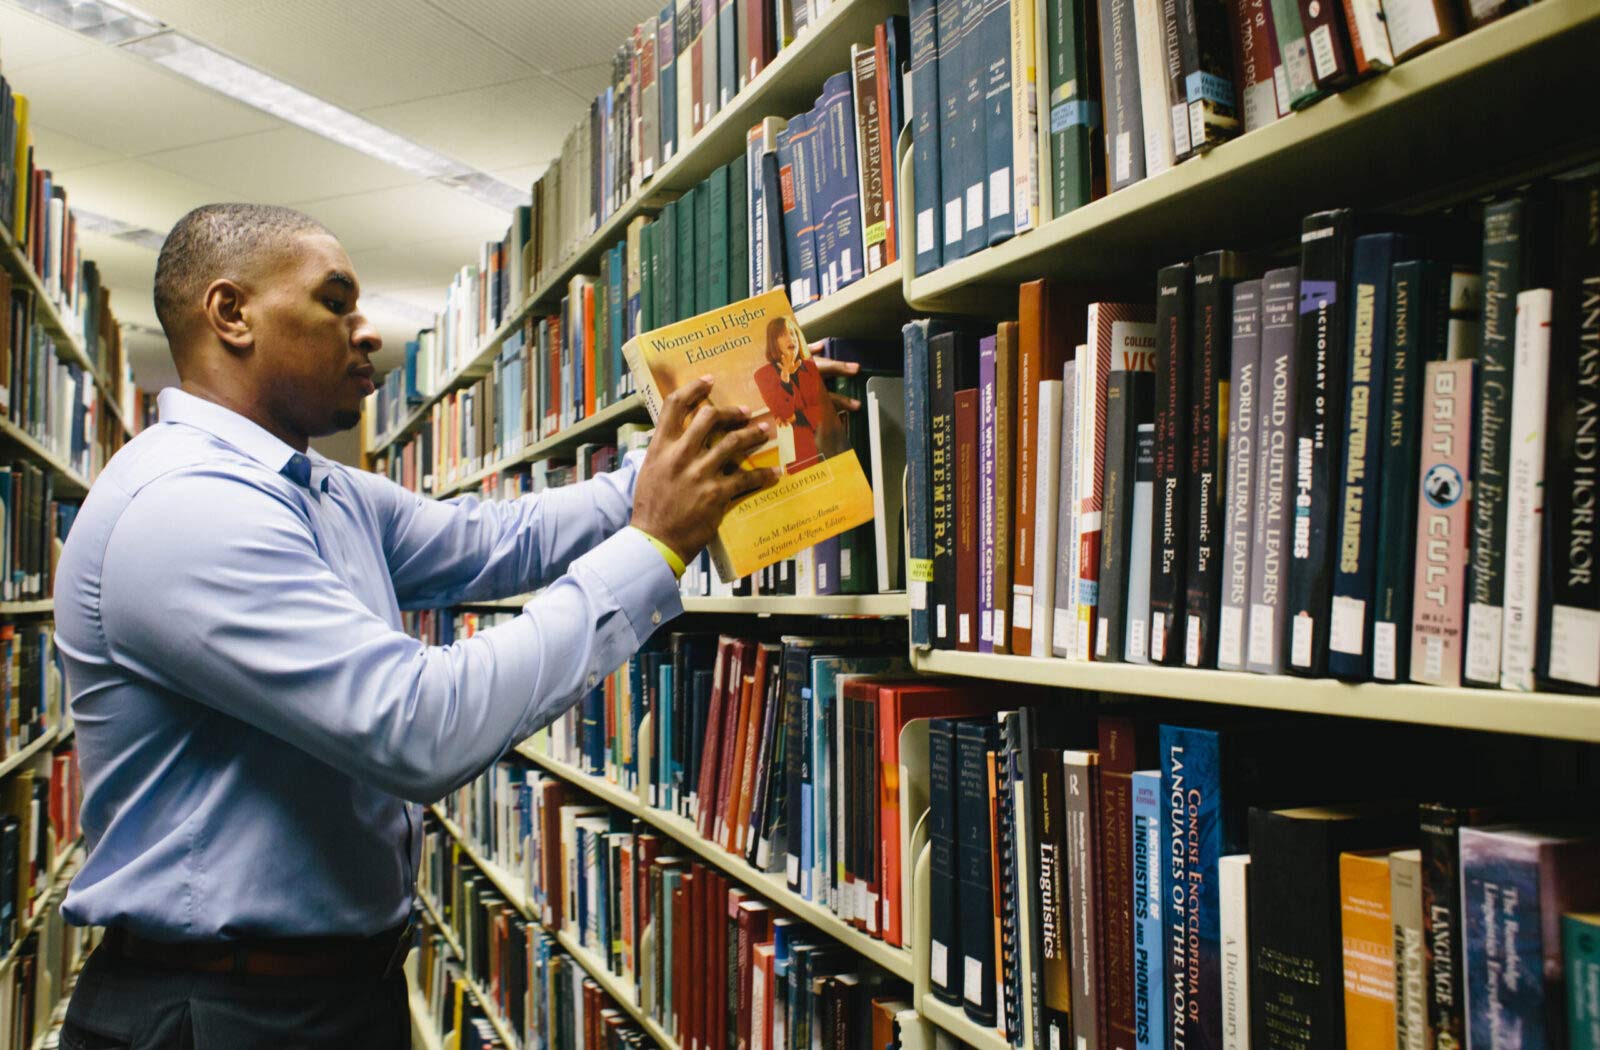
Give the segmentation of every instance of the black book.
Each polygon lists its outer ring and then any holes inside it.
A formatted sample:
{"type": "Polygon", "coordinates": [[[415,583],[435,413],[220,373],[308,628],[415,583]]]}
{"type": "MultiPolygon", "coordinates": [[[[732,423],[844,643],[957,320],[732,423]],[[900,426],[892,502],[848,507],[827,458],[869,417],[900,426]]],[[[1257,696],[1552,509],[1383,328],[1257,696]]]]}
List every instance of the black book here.
{"type": "Polygon", "coordinates": [[[1192,357],[1189,379],[1189,475],[1193,486],[1186,506],[1187,562],[1184,587],[1186,623],[1183,638],[1183,664],[1193,667],[1216,667],[1217,631],[1221,600],[1221,567],[1224,559],[1227,398],[1232,372],[1232,286],[1249,274],[1250,262],[1234,251],[1213,251],[1196,257],[1193,266],[1193,324],[1191,332],[1192,357]]]}
{"type": "Polygon", "coordinates": [[[1375,563],[1372,675],[1379,680],[1408,681],[1411,644],[1412,601],[1420,441],[1422,425],[1422,383],[1426,362],[1445,359],[1449,317],[1449,267],[1430,260],[1397,261],[1390,273],[1391,320],[1389,364],[1382,407],[1382,461],[1378,497],[1379,538],[1375,563]]]}
{"type": "Polygon", "coordinates": [[[697,792],[702,765],[707,756],[703,754],[705,733],[715,680],[715,671],[708,667],[694,670],[692,700],[689,712],[688,727],[689,734],[684,743],[686,755],[691,759],[690,767],[686,772],[686,781],[682,805],[684,811],[683,815],[688,816],[690,798],[697,792]]]}
{"type": "Polygon", "coordinates": [[[1459,846],[1460,827],[1496,823],[1511,816],[1503,807],[1424,803],[1418,809],[1421,851],[1425,965],[1424,975],[1427,985],[1423,993],[1435,1050],[1462,1050],[1466,1045],[1466,972],[1463,966],[1462,944],[1463,926],[1459,846]]]}
{"type": "Polygon", "coordinates": [[[1249,815],[1250,877],[1249,936],[1251,1025],[1255,1040],[1266,1050],[1345,1050],[1339,854],[1343,851],[1377,847],[1403,847],[1415,837],[1415,810],[1404,806],[1380,805],[1356,807],[1313,807],[1277,810],[1252,808],[1249,815]]]}
{"type": "Polygon", "coordinates": [[[1019,883],[1018,818],[1011,786],[1015,773],[1014,764],[1022,746],[1020,712],[1012,711],[1001,714],[1001,747],[994,755],[997,802],[995,809],[999,824],[996,830],[995,841],[999,856],[998,866],[1002,882],[1001,903],[1001,970],[1005,1026],[1008,1033],[1023,1032],[1022,952],[1019,908],[1025,888],[1019,883]]]}
{"type": "Polygon", "coordinates": [[[956,860],[958,874],[957,913],[960,917],[962,956],[951,960],[960,972],[951,976],[963,994],[959,997],[968,1016],[979,1024],[994,1028],[997,1023],[995,947],[991,866],[992,839],[988,787],[988,752],[998,750],[998,728],[991,720],[960,722],[956,729],[958,838],[956,860]]]}
{"type": "Polygon", "coordinates": [[[1548,401],[1538,637],[1537,676],[1562,691],[1600,692],[1600,665],[1594,657],[1600,647],[1600,574],[1596,570],[1597,547],[1594,514],[1596,486],[1600,476],[1600,450],[1593,432],[1594,421],[1600,414],[1600,221],[1600,167],[1592,167],[1558,182],[1559,205],[1557,259],[1551,319],[1549,376],[1557,391],[1548,401]]]}
{"type": "Polygon", "coordinates": [[[15,888],[18,884],[20,849],[20,823],[16,817],[8,816],[0,820],[0,887],[4,888],[0,893],[0,950],[7,948],[15,941],[19,921],[15,888]]]}
{"type": "Polygon", "coordinates": [[[930,591],[933,647],[951,649],[956,647],[957,545],[955,406],[955,392],[978,385],[976,344],[965,332],[942,332],[929,339],[930,443],[933,579],[930,591]]]}
{"type": "Polygon", "coordinates": [[[1545,211],[1541,195],[1528,194],[1493,203],[1484,209],[1481,299],[1481,332],[1475,381],[1477,398],[1471,481],[1470,529],[1466,575],[1467,628],[1463,678],[1468,683],[1499,688],[1504,610],[1506,519],[1517,295],[1523,290],[1548,286],[1546,269],[1541,263],[1549,246],[1540,225],[1545,211]]]}
{"type": "Polygon", "coordinates": [[[1018,815],[1019,878],[1021,883],[1019,898],[1028,911],[1029,969],[1022,979],[1028,983],[1032,1009],[1028,1022],[1032,1032],[1043,1033],[1043,1016],[1044,962],[1039,853],[1037,846],[1041,816],[1041,801],[1037,789],[1039,774],[1035,761],[1035,748],[1039,741],[1040,725],[1034,709],[1026,706],[1019,709],[1017,716],[1017,743],[1012,761],[1013,793],[1020,794],[1021,811],[1018,815]]]}
{"type": "Polygon", "coordinates": [[[809,729],[809,696],[811,643],[805,640],[787,639],[783,650],[781,674],[783,681],[782,705],[783,712],[774,759],[781,757],[783,771],[782,782],[772,808],[776,818],[768,835],[773,854],[786,858],[787,886],[794,891],[801,891],[801,835],[804,791],[802,787],[810,778],[810,750],[806,745],[809,729]]]}
{"type": "Polygon", "coordinates": [[[1348,352],[1348,309],[1346,303],[1353,236],[1353,214],[1345,208],[1308,215],[1302,224],[1299,304],[1297,322],[1297,375],[1294,459],[1295,514],[1291,540],[1288,588],[1288,671],[1319,677],[1326,671],[1335,530],[1333,526],[1341,442],[1336,439],[1343,424],[1348,352]]]}
{"type": "Polygon", "coordinates": [[[1150,422],[1153,415],[1155,376],[1149,372],[1120,369],[1111,371],[1107,386],[1102,505],[1102,540],[1100,549],[1098,623],[1095,660],[1122,662],[1124,658],[1132,542],[1132,507],[1137,460],[1139,424],[1150,422]]]}
{"type": "Polygon", "coordinates": [[[761,191],[768,204],[764,210],[766,227],[765,246],[767,272],[769,276],[768,288],[788,288],[787,255],[784,237],[781,202],[781,180],[777,151],[770,151],[763,154],[761,160],[761,191]]]}
{"type": "Polygon", "coordinates": [[[1185,589],[1188,474],[1190,331],[1193,267],[1186,262],[1163,267],[1158,273],[1156,306],[1155,437],[1155,478],[1150,576],[1151,663],[1177,664],[1183,652],[1183,611],[1185,607],[1185,589]]]}
{"type": "Polygon", "coordinates": [[[1036,1046],[1072,1046],[1070,919],[1063,756],[1060,749],[1042,746],[1033,755],[1037,776],[1029,785],[1038,813],[1038,821],[1030,825],[1031,846],[1036,858],[1041,950],[1038,958],[1042,972],[1042,990],[1035,990],[1035,1006],[1039,1019],[1034,1026],[1036,1046]]]}

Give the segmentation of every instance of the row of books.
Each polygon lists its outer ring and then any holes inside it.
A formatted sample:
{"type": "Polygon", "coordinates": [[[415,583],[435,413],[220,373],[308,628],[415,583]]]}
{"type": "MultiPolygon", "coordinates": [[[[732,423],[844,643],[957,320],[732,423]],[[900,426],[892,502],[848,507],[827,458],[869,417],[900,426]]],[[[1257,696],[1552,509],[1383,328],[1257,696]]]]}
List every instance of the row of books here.
{"type": "Polygon", "coordinates": [[[768,64],[840,0],[677,0],[640,24],[616,52],[611,81],[567,137],[559,156],[533,187],[532,243],[534,281],[544,283],[607,219],[619,209],[673,157],[690,149],[702,128],[761,76],[768,64]]]}
{"type": "Polygon", "coordinates": [[[0,219],[44,288],[45,296],[62,316],[66,327],[79,339],[92,365],[111,380],[112,396],[120,397],[127,373],[119,329],[109,304],[110,291],[103,285],[95,262],[83,258],[76,216],[68,203],[67,191],[35,157],[30,126],[28,97],[15,92],[9,80],[0,76],[0,158],[0,219]]]}
{"type": "Polygon", "coordinates": [[[1564,920],[1572,945],[1594,935],[1593,918],[1562,918],[1600,903],[1600,825],[1564,822],[1569,791],[1591,792],[1592,749],[1564,752],[1567,777],[1528,771],[1540,745],[1432,736],[1324,720],[1160,719],[1112,703],[1096,717],[1046,704],[968,719],[933,719],[928,725],[932,990],[1020,1046],[1028,1033],[1034,1045],[1244,1047],[1564,1046],[1569,1007],[1575,1021],[1594,1006],[1578,987],[1570,1000],[1562,976],[1583,962],[1562,944],[1564,920]],[[1368,764],[1354,777],[1345,745],[1361,748],[1368,764]]]}
{"type": "Polygon", "coordinates": [[[80,967],[102,936],[100,929],[69,925],[61,915],[59,894],[50,903],[41,924],[13,949],[15,954],[8,967],[0,972],[0,1048],[7,1050],[51,1050],[59,1044],[66,1004],[80,967]]]}
{"type": "Polygon", "coordinates": [[[0,786],[0,952],[9,951],[16,942],[20,929],[49,905],[49,874],[80,838],[79,809],[83,795],[75,745],[68,739],[8,776],[0,786]]]}
{"type": "Polygon", "coordinates": [[[1600,245],[1584,218],[1600,201],[1600,171],[1588,170],[1432,223],[1361,218],[1341,209],[1305,218],[1297,258],[1276,260],[1221,250],[1161,269],[1152,301],[1086,304],[1043,280],[1021,286],[1018,319],[983,337],[934,320],[907,325],[910,558],[931,568],[931,585],[911,592],[913,644],[969,650],[1438,684],[1596,690],[1600,592],[1588,570],[1585,418],[1596,402],[1579,376],[1595,327],[1585,282],[1600,272],[1600,245]],[[1470,265],[1453,264],[1445,248],[1468,231],[1470,265]]]}
{"type": "Polygon", "coordinates": [[[1341,4],[1196,0],[1180,6],[1151,0],[1009,0],[1000,4],[965,0],[917,0],[911,5],[916,271],[920,275],[1034,228],[1106,194],[1150,177],[1245,132],[1264,126],[1523,4],[1504,0],[1356,0],[1341,4]]]}
{"type": "Polygon", "coordinates": [[[861,1047],[893,1043],[903,1014],[914,1017],[904,987],[705,864],[675,855],[672,842],[642,823],[601,805],[589,805],[576,785],[508,759],[448,802],[467,837],[482,851],[523,865],[518,876],[529,889],[529,906],[546,928],[564,930],[600,965],[631,989],[640,1008],[683,1046],[861,1047]]]}
{"type": "Polygon", "coordinates": [[[55,500],[53,474],[27,461],[19,461],[0,466],[0,594],[8,601],[47,599],[52,593],[58,544],[64,541],[77,513],[77,504],[55,500]]]}
{"type": "Polygon", "coordinates": [[[0,624],[0,705],[0,761],[9,758],[63,723],[64,708],[62,671],[54,647],[53,624],[31,620],[0,624]]]}

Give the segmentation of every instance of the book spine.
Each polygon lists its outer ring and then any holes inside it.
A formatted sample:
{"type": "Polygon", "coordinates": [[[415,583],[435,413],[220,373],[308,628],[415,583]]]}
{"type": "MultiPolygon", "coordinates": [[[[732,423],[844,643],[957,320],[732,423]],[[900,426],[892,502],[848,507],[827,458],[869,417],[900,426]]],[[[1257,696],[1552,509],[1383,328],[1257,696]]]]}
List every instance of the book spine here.
{"type": "Polygon", "coordinates": [[[1328,667],[1331,674],[1351,681],[1370,677],[1371,619],[1379,527],[1378,501],[1372,498],[1381,485],[1383,443],[1381,409],[1390,357],[1392,264],[1410,250],[1408,239],[1394,234],[1377,234],[1357,238],[1353,254],[1350,305],[1350,350],[1346,380],[1347,408],[1343,422],[1342,465],[1335,525],[1339,537],[1331,600],[1328,667]]]}
{"type": "Polygon", "coordinates": [[[1103,537],[1099,575],[1100,584],[1095,659],[1119,662],[1124,659],[1132,545],[1132,504],[1138,453],[1138,430],[1153,410],[1153,375],[1148,372],[1125,369],[1113,372],[1107,391],[1107,426],[1103,504],[1103,537]]]}
{"type": "Polygon", "coordinates": [[[980,471],[977,647],[980,652],[994,652],[993,618],[995,587],[996,463],[996,428],[995,413],[996,391],[996,337],[985,337],[980,340],[979,376],[979,457],[980,471]]]}
{"type": "Polygon", "coordinates": [[[1074,652],[1083,660],[1094,659],[1102,524],[1106,415],[1106,396],[1113,356],[1105,303],[1090,305],[1089,341],[1086,352],[1078,353],[1079,392],[1077,450],[1077,574],[1077,616],[1074,652]]]}
{"type": "Polygon", "coordinates": [[[1134,663],[1149,663],[1150,581],[1150,560],[1154,523],[1155,427],[1154,422],[1141,422],[1137,428],[1133,492],[1129,544],[1127,607],[1124,654],[1126,661],[1134,663]]]}
{"type": "Polygon", "coordinates": [[[1499,666],[1501,687],[1530,692],[1534,687],[1540,551],[1543,499],[1552,294],[1549,289],[1529,289],[1517,294],[1513,373],[1513,394],[1507,440],[1510,447],[1506,501],[1504,605],[1505,610],[1499,666]]]}
{"type": "Polygon", "coordinates": [[[1414,849],[1390,853],[1390,887],[1393,941],[1395,1005],[1395,1050],[1426,1050],[1429,1040],[1426,1018],[1421,858],[1419,851],[1414,849]]]}
{"type": "MultiPolygon", "coordinates": [[[[1100,908],[1101,1001],[1106,1045],[1114,1050],[1133,1050],[1136,1043],[1134,949],[1133,941],[1135,881],[1132,869],[1134,846],[1133,781],[1141,732],[1132,719],[1101,715],[1097,723],[1098,751],[1100,757],[1096,831],[1098,849],[1100,908]]],[[[1128,373],[1148,380],[1146,373],[1128,373]]]]}
{"type": "Polygon", "coordinates": [[[1011,128],[1013,231],[1019,234],[1035,228],[1040,223],[1039,150],[1039,84],[1036,0],[1010,0],[1009,9],[1010,114],[1011,128]]]}
{"type": "Polygon", "coordinates": [[[1068,923],[1072,940],[1071,1000],[1074,1045],[1082,1050],[1104,1050],[1100,1035],[1103,1019],[1101,1015],[1101,915],[1097,901],[1098,845],[1094,831],[1094,814],[1097,807],[1096,789],[1099,779],[1097,751],[1065,751],[1063,755],[1066,796],[1065,810],[1070,918],[1068,923]]]}
{"type": "Polygon", "coordinates": [[[994,579],[991,633],[995,652],[1011,652],[1011,607],[1015,510],[1014,501],[1014,460],[1016,453],[1013,439],[1017,405],[1016,379],[1018,355],[1018,326],[1016,322],[1002,322],[997,328],[995,370],[995,425],[994,432],[995,466],[994,535],[995,544],[993,564],[994,579]]]}
{"type": "Polygon", "coordinates": [[[1600,917],[1593,914],[1568,914],[1562,920],[1563,957],[1566,970],[1567,1029],[1570,1034],[1572,1050],[1594,1050],[1600,1046],[1600,974],[1600,917]]]}
{"type": "Polygon", "coordinates": [[[1104,101],[1105,137],[1108,184],[1115,192],[1146,177],[1146,164],[1133,0],[1098,0],[1099,42],[1101,60],[1101,96],[1104,101]]]}
{"type": "Polygon", "coordinates": [[[1033,844],[1038,858],[1039,906],[1043,960],[1041,1022],[1034,1034],[1035,1046],[1069,1046],[1071,1041],[1071,950],[1067,845],[1065,823],[1064,769],[1061,751],[1042,747],[1034,752],[1036,772],[1035,788],[1039,802],[1039,823],[1033,844]]]}
{"type": "Polygon", "coordinates": [[[964,113],[966,50],[968,42],[965,30],[965,16],[972,0],[937,0],[938,52],[938,89],[940,98],[938,163],[942,213],[939,225],[942,236],[941,265],[966,255],[964,235],[965,174],[966,158],[961,154],[972,149],[964,113]]]}
{"type": "Polygon", "coordinates": [[[1014,711],[1005,717],[1002,747],[992,755],[995,800],[994,809],[998,816],[995,828],[995,849],[999,879],[995,887],[1000,921],[1000,987],[998,994],[1003,1005],[1003,1023],[1008,1042],[1015,1047],[1022,1047],[1024,1039],[1020,891],[1019,823],[1011,783],[1013,777],[1012,764],[1021,740],[1018,736],[1020,716],[1014,711]]]}
{"type": "Polygon", "coordinates": [[[1265,126],[1279,119],[1274,76],[1276,43],[1271,20],[1271,7],[1268,0],[1229,0],[1230,31],[1234,38],[1242,130],[1246,132],[1265,126]]]}
{"type": "Polygon", "coordinates": [[[1144,152],[1145,176],[1152,177],[1170,169],[1175,162],[1172,119],[1167,103],[1166,42],[1162,0],[1133,0],[1133,15],[1144,152]]]}
{"type": "Polygon", "coordinates": [[[1184,576],[1187,565],[1185,542],[1186,510],[1188,482],[1189,335],[1193,281],[1192,265],[1181,263],[1162,268],[1157,275],[1154,523],[1151,556],[1150,611],[1150,663],[1176,664],[1182,651],[1183,622],[1180,613],[1185,595],[1184,576]]]}
{"type": "Polygon", "coordinates": [[[1164,895],[1162,873],[1167,851],[1161,804],[1161,776],[1159,770],[1144,770],[1132,774],[1132,820],[1134,1024],[1135,1044],[1138,1050],[1162,1050],[1166,1047],[1165,1020],[1166,999],[1164,895]]]}
{"type": "Polygon", "coordinates": [[[1338,856],[1339,926],[1344,979],[1343,986],[1345,1046],[1394,1046],[1397,1035],[1390,864],[1388,855],[1345,851],[1338,856]]]}
{"type": "Polygon", "coordinates": [[[1169,1044],[1221,1050],[1221,972],[1217,874],[1219,859],[1227,851],[1229,819],[1224,790],[1222,742],[1217,731],[1167,725],[1160,728],[1162,822],[1166,845],[1165,945],[1170,988],[1164,1003],[1169,1044]],[[1173,844],[1186,843],[1185,849],[1175,850],[1173,844]]]}
{"type": "Polygon", "coordinates": [[[1340,88],[1354,81],[1356,72],[1341,5],[1310,0],[1298,0],[1299,12],[1309,50],[1312,75],[1318,88],[1326,91],[1340,88]]]}
{"type": "Polygon", "coordinates": [[[1302,226],[1297,340],[1300,369],[1297,376],[1295,424],[1295,514],[1288,582],[1289,671],[1317,676],[1325,673],[1332,574],[1333,507],[1337,493],[1335,481],[1335,435],[1343,420],[1346,366],[1351,213],[1344,209],[1308,215],[1302,226]]]}
{"type": "Polygon", "coordinates": [[[930,778],[929,801],[930,885],[930,973],[932,990],[942,1001],[952,1004],[960,1003],[962,996],[960,929],[957,922],[959,893],[956,847],[958,776],[955,733],[956,723],[943,719],[934,719],[929,726],[929,758],[930,778]]]}
{"type": "Polygon", "coordinates": [[[1065,390],[1059,381],[1043,380],[1038,389],[1036,478],[1033,501],[1036,508],[1033,532],[1033,562],[1035,574],[1032,602],[1032,647],[1028,655],[1041,657],[1050,655],[1055,634],[1056,565],[1058,558],[1061,466],[1060,457],[1064,442],[1063,429],[1065,390]]]}
{"type": "Polygon", "coordinates": [[[1560,971],[1547,965],[1544,949],[1546,932],[1558,935],[1555,922],[1545,925],[1544,909],[1556,910],[1562,876],[1558,862],[1535,843],[1507,842],[1496,832],[1471,827],[1460,830],[1461,896],[1464,922],[1462,949],[1468,1047],[1518,1046],[1529,1047],[1559,1046],[1566,1042],[1560,1028],[1565,1010],[1547,1010],[1545,975],[1560,971]]]}
{"type": "Polygon", "coordinates": [[[1224,1050],[1250,1050],[1249,1005],[1250,1001],[1248,916],[1250,856],[1246,853],[1220,857],[1218,875],[1222,978],[1221,1023],[1224,1050]]]}
{"type": "MultiPolygon", "coordinates": [[[[1190,151],[1201,152],[1238,135],[1241,127],[1234,80],[1235,70],[1229,36],[1226,0],[1177,0],[1181,23],[1181,59],[1183,75],[1183,113],[1174,108],[1173,116],[1175,140],[1180,116],[1188,121],[1187,135],[1190,151]]],[[[1187,151],[1177,150],[1176,159],[1184,159],[1187,151]]]]}
{"type": "Polygon", "coordinates": [[[1440,1050],[1462,1050],[1466,1046],[1464,974],[1462,967],[1462,909],[1459,834],[1463,822],[1471,822],[1471,811],[1449,806],[1424,804],[1418,814],[1421,845],[1427,1020],[1433,1046],[1440,1050]]]}
{"type": "Polygon", "coordinates": [[[928,335],[930,321],[914,321],[901,328],[904,352],[905,396],[907,553],[907,587],[911,645],[926,648],[933,643],[929,586],[932,575],[931,461],[930,371],[928,367],[928,335]]]}
{"type": "MultiPolygon", "coordinates": [[[[1077,657],[1078,556],[1078,512],[1080,488],[1080,465],[1077,448],[1082,392],[1077,359],[1066,361],[1063,370],[1062,399],[1062,420],[1059,461],[1061,476],[1058,488],[1054,521],[1055,533],[1054,564],[1045,568],[1054,578],[1053,611],[1050,628],[1051,654],[1068,659],[1077,657]]],[[[1042,627],[1034,633],[1036,639],[1042,627]]]]}
{"type": "Polygon", "coordinates": [[[992,723],[964,722],[957,727],[958,833],[957,865],[959,872],[958,906],[961,928],[961,1002],[969,1018],[991,1028],[997,1024],[995,938],[992,887],[992,843],[986,755],[995,748],[995,728],[992,723]]]}
{"type": "Polygon", "coordinates": [[[1230,372],[1232,286],[1242,266],[1236,254],[1223,251],[1200,255],[1194,262],[1193,366],[1189,379],[1189,472],[1194,485],[1187,509],[1188,563],[1185,579],[1184,665],[1194,667],[1213,667],[1216,662],[1218,610],[1220,606],[1225,514],[1224,455],[1226,451],[1228,416],[1227,401],[1230,372]]]}
{"type": "Polygon", "coordinates": [[[1463,600],[1467,521],[1466,502],[1472,428],[1473,363],[1469,361],[1430,362],[1425,369],[1423,389],[1424,424],[1421,443],[1411,655],[1411,680],[1427,684],[1460,686],[1463,645],[1463,600]]]}
{"type": "Polygon", "coordinates": [[[929,340],[929,364],[930,414],[929,439],[932,583],[930,590],[933,645],[937,648],[954,648],[955,633],[956,561],[955,421],[956,371],[956,336],[947,332],[929,340]]]}
{"type": "Polygon", "coordinates": [[[910,6],[913,145],[913,195],[915,218],[915,273],[920,276],[936,270],[943,263],[943,239],[942,230],[943,200],[940,188],[942,158],[940,57],[938,15],[950,5],[930,0],[913,0],[910,6]]]}
{"type": "Polygon", "coordinates": [[[1600,173],[1591,171],[1560,184],[1559,236],[1551,326],[1551,376],[1566,377],[1567,394],[1549,399],[1542,578],[1540,584],[1539,675],[1565,691],[1595,691],[1600,685],[1600,581],[1595,569],[1596,535],[1592,520],[1596,448],[1586,423],[1600,413],[1600,229],[1590,220],[1600,209],[1600,173]]]}
{"type": "Polygon", "coordinates": [[[955,555],[955,648],[964,651],[978,651],[978,584],[980,548],[978,543],[979,487],[978,440],[978,391],[970,388],[954,393],[954,472],[955,514],[953,543],[955,555]]]}
{"type": "Polygon", "coordinates": [[[1013,120],[1012,83],[1017,71],[1013,69],[1011,38],[1012,10],[1015,0],[983,0],[983,30],[984,48],[982,100],[986,146],[985,185],[986,244],[994,245],[1010,238],[1015,232],[1014,195],[1013,120]]]}
{"type": "Polygon", "coordinates": [[[987,219],[987,186],[988,180],[986,95],[990,57],[988,28],[984,19],[990,0],[961,0],[962,38],[959,65],[961,72],[959,133],[964,141],[960,155],[963,199],[963,255],[971,255],[988,245],[987,219]]]}
{"type": "Polygon", "coordinates": [[[1281,66],[1276,75],[1281,112],[1284,99],[1292,109],[1301,109],[1320,99],[1325,93],[1318,85],[1313,71],[1308,42],[1298,0],[1271,0],[1271,16],[1277,40],[1281,66]]]}
{"type": "Polygon", "coordinates": [[[760,292],[750,284],[750,233],[748,224],[750,193],[747,164],[743,158],[737,158],[726,166],[728,189],[727,233],[728,251],[727,275],[729,303],[738,302],[760,292]]]}
{"type": "Polygon", "coordinates": [[[1261,358],[1260,305],[1262,285],[1259,280],[1240,282],[1233,287],[1230,403],[1227,436],[1225,533],[1223,539],[1223,577],[1218,635],[1218,669],[1241,670],[1245,669],[1245,643],[1250,602],[1251,532],[1257,452],[1256,442],[1261,358]]]}
{"type": "Polygon", "coordinates": [[[1096,170],[1101,166],[1099,84],[1089,66],[1090,47],[1096,43],[1095,20],[1096,0],[1037,0],[1043,13],[1042,33],[1045,38],[1049,150],[1050,206],[1052,216],[1061,216],[1093,200],[1096,170]]]}
{"type": "Polygon", "coordinates": [[[1402,61],[1461,33],[1460,15],[1455,5],[1441,3],[1437,0],[1386,0],[1382,7],[1394,60],[1402,61]]]}
{"type": "Polygon", "coordinates": [[[856,138],[854,144],[858,160],[858,187],[864,272],[869,275],[887,264],[887,247],[888,223],[886,211],[887,189],[884,178],[884,122],[886,118],[879,107],[878,54],[874,47],[851,46],[852,82],[856,138]]]}
{"type": "Polygon", "coordinates": [[[720,107],[728,106],[739,87],[740,65],[738,61],[739,39],[737,32],[734,0],[721,0],[717,9],[718,33],[718,98],[720,107]]]}

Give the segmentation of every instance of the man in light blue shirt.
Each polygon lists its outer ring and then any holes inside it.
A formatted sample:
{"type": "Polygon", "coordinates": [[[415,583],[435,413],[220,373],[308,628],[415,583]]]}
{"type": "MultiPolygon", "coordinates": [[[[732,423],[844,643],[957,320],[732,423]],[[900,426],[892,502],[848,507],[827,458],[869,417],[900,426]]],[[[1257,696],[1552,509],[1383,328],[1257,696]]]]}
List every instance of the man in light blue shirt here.
{"type": "Polygon", "coordinates": [[[308,451],[308,439],[356,424],[379,338],[357,307],[357,277],[337,239],[308,217],[283,208],[218,204],[189,213],[170,233],[157,266],[155,300],[183,385],[160,394],[161,420],[112,458],[81,509],[58,567],[55,608],[85,784],[82,818],[89,854],[62,907],[70,922],[109,927],[72,996],[62,1047],[403,1047],[408,1040],[405,985],[394,964],[411,907],[423,804],[466,782],[624,663],[655,628],[681,612],[674,574],[711,538],[727,507],[774,477],[732,468],[765,434],[738,414],[690,409],[709,387],[705,380],[669,398],[648,457],[633,454],[615,474],[513,502],[431,501],[308,451]],[[544,588],[512,621],[447,647],[428,647],[402,633],[400,610],[507,596],[544,588]]]}

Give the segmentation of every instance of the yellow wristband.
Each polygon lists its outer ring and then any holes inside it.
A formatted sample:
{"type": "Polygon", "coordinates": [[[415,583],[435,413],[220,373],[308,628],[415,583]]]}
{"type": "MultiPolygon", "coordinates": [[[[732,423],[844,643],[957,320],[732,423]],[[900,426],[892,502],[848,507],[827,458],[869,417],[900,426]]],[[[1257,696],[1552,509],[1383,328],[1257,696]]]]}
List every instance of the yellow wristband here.
{"type": "Polygon", "coordinates": [[[636,526],[630,526],[643,537],[661,554],[676,577],[680,579],[686,569],[685,562],[676,552],[665,543],[636,526]]]}

